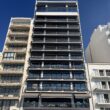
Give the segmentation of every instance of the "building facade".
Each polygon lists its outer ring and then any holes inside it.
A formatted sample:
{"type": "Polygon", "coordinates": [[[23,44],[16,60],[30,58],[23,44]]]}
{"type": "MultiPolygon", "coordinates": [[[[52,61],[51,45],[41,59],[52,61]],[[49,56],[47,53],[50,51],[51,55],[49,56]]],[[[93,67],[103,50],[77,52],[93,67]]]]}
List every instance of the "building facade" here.
{"type": "Polygon", "coordinates": [[[110,63],[110,57],[109,59],[110,54],[110,50],[109,52],[110,48],[110,24],[106,24],[108,25],[103,25],[97,26],[99,27],[95,29],[92,35],[89,43],[85,53],[86,55],[86,61],[89,63],[110,63]]]}
{"type": "Polygon", "coordinates": [[[105,64],[101,63],[88,63],[87,66],[89,77],[90,87],[92,95],[91,99],[90,100],[90,110],[110,110],[110,64],[104,63],[105,64]]]}
{"type": "Polygon", "coordinates": [[[27,75],[26,86],[24,90],[23,97],[21,108],[24,110],[56,110],[89,110],[89,93],[87,85],[87,81],[85,69],[84,55],[82,39],[79,16],[78,7],[78,2],[75,0],[58,0],[60,1],[54,0],[37,0],[36,5],[35,14],[33,24],[32,41],[30,51],[29,63],[28,64],[29,66],[27,70],[27,75]]]}
{"type": "Polygon", "coordinates": [[[80,23],[80,18],[79,13],[78,4],[77,0],[37,0],[35,7],[35,11],[33,20],[29,18],[12,18],[10,22],[2,55],[1,64],[2,69],[0,72],[0,110],[90,110],[89,104],[89,100],[90,94],[88,88],[85,65],[83,45],[82,38],[80,23]]]}
{"type": "Polygon", "coordinates": [[[22,90],[24,82],[23,82],[25,71],[24,67],[25,67],[26,58],[26,54],[27,50],[28,42],[30,30],[31,19],[29,18],[12,18],[10,22],[7,34],[6,39],[4,46],[4,48],[2,54],[1,62],[0,77],[0,110],[18,110],[12,108],[15,107],[15,106],[19,108],[21,97],[22,90]]]}

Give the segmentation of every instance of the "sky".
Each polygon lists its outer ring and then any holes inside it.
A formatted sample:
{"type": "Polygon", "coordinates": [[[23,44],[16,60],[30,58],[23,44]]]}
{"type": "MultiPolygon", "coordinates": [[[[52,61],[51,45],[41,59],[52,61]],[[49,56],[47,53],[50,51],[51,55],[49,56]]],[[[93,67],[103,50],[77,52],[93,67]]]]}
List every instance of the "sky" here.
{"type": "MultiPolygon", "coordinates": [[[[91,35],[93,31],[97,26],[101,24],[102,25],[106,24],[110,22],[110,0],[78,0],[79,2],[80,19],[81,23],[83,39],[84,44],[84,48],[86,48],[89,42],[91,35]]],[[[35,0],[0,0],[0,51],[2,51],[6,36],[8,27],[10,20],[11,17],[33,17],[35,4],[35,0]]]]}

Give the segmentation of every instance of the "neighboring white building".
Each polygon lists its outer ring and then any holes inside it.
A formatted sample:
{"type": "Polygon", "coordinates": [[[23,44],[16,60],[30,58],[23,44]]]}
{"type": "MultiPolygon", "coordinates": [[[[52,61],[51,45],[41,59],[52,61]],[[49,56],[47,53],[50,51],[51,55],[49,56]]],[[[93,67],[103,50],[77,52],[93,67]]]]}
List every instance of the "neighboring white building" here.
{"type": "Polygon", "coordinates": [[[2,56],[2,52],[0,52],[0,72],[2,68],[1,64],[2,56]]]}
{"type": "Polygon", "coordinates": [[[110,110],[110,64],[104,63],[105,64],[101,63],[103,64],[99,63],[88,63],[87,66],[88,74],[89,78],[88,76],[88,82],[90,82],[90,88],[92,96],[90,100],[90,105],[91,109],[89,110],[110,110]]]}
{"type": "Polygon", "coordinates": [[[86,59],[88,63],[110,63],[110,57],[109,59],[110,55],[110,51],[107,50],[110,50],[110,24],[107,25],[99,25],[97,29],[95,29],[93,33],[87,48],[85,53],[86,55],[86,59]]]}
{"type": "Polygon", "coordinates": [[[30,37],[31,39],[31,31],[30,31],[32,27],[31,26],[32,23],[30,22],[32,21],[31,18],[25,18],[20,17],[18,18],[11,18],[8,30],[6,37],[5,43],[4,45],[2,55],[0,52],[0,110],[17,110],[20,108],[18,107],[20,103],[19,103],[21,99],[23,90],[25,85],[24,85],[27,73],[27,68],[26,68],[28,60],[28,53],[29,49],[28,49],[30,45],[29,45],[31,42],[30,37]]]}

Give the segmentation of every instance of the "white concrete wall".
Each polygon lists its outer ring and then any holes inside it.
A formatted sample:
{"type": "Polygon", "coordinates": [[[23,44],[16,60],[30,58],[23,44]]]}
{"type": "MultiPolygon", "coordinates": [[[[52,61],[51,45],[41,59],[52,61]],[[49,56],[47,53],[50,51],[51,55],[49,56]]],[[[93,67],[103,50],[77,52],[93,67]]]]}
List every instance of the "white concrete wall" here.
{"type": "Polygon", "coordinates": [[[101,26],[100,26],[96,29],[94,31],[91,37],[90,41],[86,50],[86,61],[89,63],[110,63],[110,57],[109,59],[110,53],[110,25],[109,27],[110,23],[109,25],[101,26]]]}

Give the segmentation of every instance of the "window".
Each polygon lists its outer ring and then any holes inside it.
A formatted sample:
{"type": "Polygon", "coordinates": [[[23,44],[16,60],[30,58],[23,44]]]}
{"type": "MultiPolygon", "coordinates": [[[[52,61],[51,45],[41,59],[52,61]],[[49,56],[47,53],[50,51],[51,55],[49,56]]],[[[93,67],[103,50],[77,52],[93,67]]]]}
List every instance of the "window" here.
{"type": "Polygon", "coordinates": [[[77,7],[69,6],[68,5],[67,11],[70,12],[77,12],[77,7]]]}
{"type": "Polygon", "coordinates": [[[4,82],[11,83],[15,83],[16,81],[16,83],[20,82],[21,78],[22,77],[18,76],[13,75],[15,76],[11,76],[5,75],[7,76],[1,76],[1,81],[4,82]]]}
{"type": "Polygon", "coordinates": [[[4,87],[0,88],[0,93],[3,94],[7,96],[8,95],[18,95],[19,93],[19,88],[13,87],[4,87]]]}
{"type": "Polygon", "coordinates": [[[35,79],[39,79],[40,78],[40,74],[42,73],[38,72],[29,72],[29,78],[32,79],[30,78],[35,79]]]}
{"type": "Polygon", "coordinates": [[[48,83],[50,82],[44,82],[43,85],[43,90],[44,90],[48,91],[46,90],[57,91],[66,90],[70,90],[70,83],[63,83],[57,82],[59,83],[56,82],[52,83],[54,82],[50,83],[52,82],[48,83]]]}
{"type": "Polygon", "coordinates": [[[70,84],[69,83],[66,83],[62,84],[62,90],[70,90],[70,84]]]}
{"type": "Polygon", "coordinates": [[[75,84],[74,85],[74,89],[77,91],[86,91],[87,89],[85,83],[77,83],[75,84]]]}
{"type": "Polygon", "coordinates": [[[77,100],[75,97],[75,107],[78,108],[88,108],[89,107],[89,103],[88,99],[82,99],[78,98],[77,100]]]}
{"type": "Polygon", "coordinates": [[[33,83],[29,82],[27,85],[27,90],[33,91],[32,90],[34,91],[39,90],[39,84],[34,82],[33,83]]]}
{"type": "Polygon", "coordinates": [[[84,79],[84,73],[79,73],[77,72],[73,74],[74,78],[77,79],[84,79]]]}
{"type": "Polygon", "coordinates": [[[102,85],[102,89],[106,89],[106,82],[101,82],[102,85]]]}
{"type": "Polygon", "coordinates": [[[67,72],[63,72],[58,71],[54,72],[44,72],[43,77],[44,78],[50,79],[48,78],[53,79],[65,79],[70,78],[70,74],[67,72]]]}
{"type": "Polygon", "coordinates": [[[45,5],[40,5],[42,6],[37,6],[37,11],[41,12],[46,11],[46,9],[45,5]]]}
{"type": "Polygon", "coordinates": [[[106,70],[106,75],[109,76],[110,76],[110,70],[106,70]]]}
{"type": "Polygon", "coordinates": [[[14,64],[8,64],[10,65],[7,64],[3,66],[5,67],[2,69],[6,70],[4,71],[13,70],[13,71],[20,70],[18,71],[23,70],[23,65],[14,65],[16,64],[12,65],[14,64]]]}
{"type": "Polygon", "coordinates": [[[108,83],[109,88],[110,90],[110,80],[108,83]]]}
{"type": "Polygon", "coordinates": [[[50,12],[65,12],[66,10],[66,6],[63,4],[56,4],[58,5],[54,4],[49,4],[47,8],[47,11],[50,12]]]}
{"type": "Polygon", "coordinates": [[[62,78],[65,79],[69,79],[70,77],[70,76],[69,72],[63,72],[62,74],[62,78]]]}
{"type": "Polygon", "coordinates": [[[15,53],[11,52],[7,53],[5,53],[4,52],[3,59],[10,60],[14,59],[15,53]]]}
{"type": "Polygon", "coordinates": [[[104,76],[104,71],[103,70],[99,70],[99,72],[100,76],[104,76]]]}
{"type": "Polygon", "coordinates": [[[109,103],[109,98],[108,94],[104,94],[104,99],[105,103],[109,103]]]}

